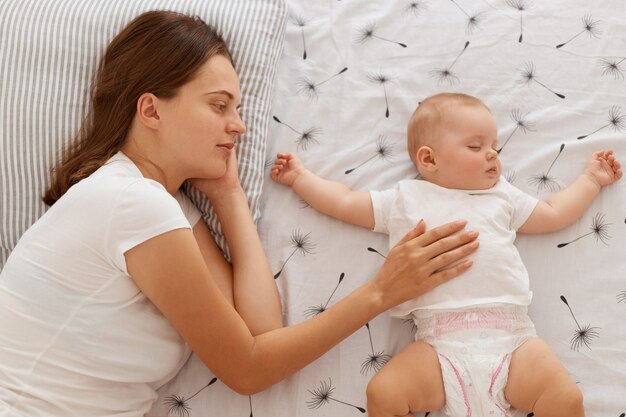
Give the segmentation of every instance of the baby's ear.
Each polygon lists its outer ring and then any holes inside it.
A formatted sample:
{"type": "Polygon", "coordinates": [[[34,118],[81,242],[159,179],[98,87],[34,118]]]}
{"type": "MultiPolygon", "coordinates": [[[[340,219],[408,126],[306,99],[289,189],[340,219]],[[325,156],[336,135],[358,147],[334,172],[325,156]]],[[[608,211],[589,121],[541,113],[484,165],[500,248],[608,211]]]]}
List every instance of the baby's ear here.
{"type": "Polygon", "coordinates": [[[416,161],[419,168],[420,169],[430,172],[433,172],[437,170],[435,155],[435,151],[431,148],[427,146],[423,146],[418,149],[416,157],[416,161]]]}

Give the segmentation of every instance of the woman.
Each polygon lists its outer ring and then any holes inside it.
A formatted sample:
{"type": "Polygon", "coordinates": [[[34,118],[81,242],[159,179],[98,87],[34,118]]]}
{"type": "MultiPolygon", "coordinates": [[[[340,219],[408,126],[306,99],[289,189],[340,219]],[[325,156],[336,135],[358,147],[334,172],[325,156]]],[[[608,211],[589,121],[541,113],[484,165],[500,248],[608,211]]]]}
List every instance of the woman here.
{"type": "Polygon", "coordinates": [[[23,235],[0,274],[0,416],[142,416],[156,398],[155,389],[174,375],[188,356],[190,347],[223,382],[242,394],[257,392],[301,369],[386,309],[421,294],[468,269],[471,261],[457,262],[477,248],[476,233],[462,231],[464,222],[458,222],[425,232],[423,221],[393,249],[376,277],[320,315],[298,325],[283,329],[279,296],[238,179],[234,148],[235,138],[246,130],[238,112],[240,88],[225,41],[200,19],[170,12],[148,12],[134,19],[109,45],[97,75],[92,96],[92,112],[54,173],[53,181],[43,200],[53,207],[23,235]],[[231,251],[232,266],[225,261],[196,209],[178,190],[185,179],[204,192],[215,209],[231,251]]]}

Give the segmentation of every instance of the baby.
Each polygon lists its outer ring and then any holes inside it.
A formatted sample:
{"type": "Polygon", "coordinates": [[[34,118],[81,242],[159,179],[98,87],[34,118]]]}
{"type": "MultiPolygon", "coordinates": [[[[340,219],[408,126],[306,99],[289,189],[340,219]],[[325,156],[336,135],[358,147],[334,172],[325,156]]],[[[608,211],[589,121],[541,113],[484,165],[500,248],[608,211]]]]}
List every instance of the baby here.
{"type": "Polygon", "coordinates": [[[583,173],[568,187],[541,202],[513,187],[502,177],[497,148],[497,127],[491,112],[479,99],[463,94],[442,93],[425,99],[410,118],[407,135],[409,156],[424,180],[402,180],[394,188],[386,191],[356,192],[339,183],[323,179],[308,171],[295,155],[279,153],[271,172],[272,180],[289,186],[315,209],[340,220],[388,234],[391,247],[423,218],[430,227],[465,217],[469,226],[480,233],[480,248],[471,258],[474,266],[461,277],[440,286],[420,298],[406,302],[391,311],[392,316],[412,316],[417,328],[415,340],[396,355],[372,378],[367,389],[369,417],[409,416],[413,413],[442,409],[449,416],[509,416],[511,407],[534,412],[536,417],[584,417],[582,394],[564,367],[546,343],[537,338],[534,327],[527,314],[532,295],[526,270],[514,244],[516,233],[549,233],[565,228],[581,217],[604,186],[617,181],[622,175],[620,164],[611,151],[598,151],[591,156],[583,173]]]}

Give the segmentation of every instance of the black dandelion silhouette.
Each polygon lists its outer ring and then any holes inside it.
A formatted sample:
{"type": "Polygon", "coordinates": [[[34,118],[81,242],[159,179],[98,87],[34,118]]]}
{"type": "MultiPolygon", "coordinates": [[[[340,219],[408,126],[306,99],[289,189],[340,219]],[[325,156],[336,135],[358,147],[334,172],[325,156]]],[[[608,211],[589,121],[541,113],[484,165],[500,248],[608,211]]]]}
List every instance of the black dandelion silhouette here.
{"type": "Polygon", "coordinates": [[[300,198],[298,200],[300,204],[300,208],[303,209],[307,209],[305,208],[311,207],[309,203],[304,200],[305,199],[300,198]]]}
{"type": "Polygon", "coordinates": [[[566,246],[579,240],[587,236],[591,235],[595,236],[596,242],[600,241],[606,245],[608,245],[607,241],[612,237],[608,233],[608,229],[611,224],[605,221],[605,215],[602,213],[597,213],[592,220],[591,231],[571,241],[563,243],[558,244],[556,248],[561,248],[566,246]]]}
{"type": "Polygon", "coordinates": [[[511,184],[513,184],[516,180],[516,171],[512,169],[511,170],[507,170],[503,175],[507,182],[508,182],[511,184]]]}
{"type": "Polygon", "coordinates": [[[478,27],[481,20],[481,13],[476,13],[471,15],[464,10],[455,0],[451,0],[454,5],[465,15],[467,19],[466,28],[466,34],[470,34],[478,27]]]}
{"type": "Polygon", "coordinates": [[[621,108],[618,106],[612,106],[609,111],[608,123],[588,134],[577,137],[578,140],[583,139],[607,127],[612,127],[616,131],[620,131],[626,128],[626,117],[621,112],[621,108]]]}
{"type": "Polygon", "coordinates": [[[405,48],[408,46],[403,43],[379,36],[376,33],[376,22],[369,22],[358,30],[355,40],[358,43],[363,44],[372,39],[376,39],[387,42],[395,44],[405,48]]]}
{"type": "Polygon", "coordinates": [[[343,279],[344,279],[345,273],[341,272],[338,282],[331,294],[325,303],[315,306],[310,307],[305,310],[304,315],[305,317],[310,318],[315,316],[325,311],[327,308],[333,296],[337,290],[343,279]]]}
{"type": "Polygon", "coordinates": [[[431,76],[438,77],[438,84],[445,82],[451,85],[458,83],[459,79],[452,70],[454,66],[469,46],[470,42],[466,41],[462,50],[457,55],[453,61],[450,65],[444,68],[440,68],[430,71],[431,76]]]}
{"type": "Polygon", "coordinates": [[[592,340],[599,337],[599,327],[592,327],[588,324],[583,327],[581,327],[573,312],[573,311],[566,298],[562,294],[560,298],[567,306],[575,322],[578,329],[576,330],[574,335],[570,341],[571,349],[575,351],[579,351],[580,347],[584,344],[588,349],[591,349],[590,344],[592,340]]]}
{"type": "Polygon", "coordinates": [[[603,58],[598,61],[602,69],[602,76],[608,76],[612,75],[615,80],[624,80],[624,70],[620,66],[621,63],[626,60],[626,57],[619,60],[612,60],[603,58]]]}
{"type": "Polygon", "coordinates": [[[266,157],[264,161],[264,170],[269,170],[274,164],[275,159],[272,157],[266,157]]]}
{"type": "Polygon", "coordinates": [[[408,15],[409,16],[418,17],[421,13],[423,11],[427,8],[425,2],[421,1],[413,1],[415,0],[407,2],[409,3],[404,7],[404,14],[408,15]]]}
{"type": "Polygon", "coordinates": [[[536,186],[538,193],[544,190],[549,190],[552,192],[558,189],[559,186],[555,179],[549,175],[549,174],[555,163],[563,151],[565,144],[561,144],[559,152],[550,165],[547,172],[532,176],[529,178],[528,183],[531,186],[536,186]]]}
{"type": "Polygon", "coordinates": [[[512,110],[510,117],[515,123],[515,127],[511,133],[504,142],[502,146],[496,151],[500,154],[503,149],[518,129],[525,133],[529,131],[534,131],[535,123],[528,121],[524,119],[525,115],[523,117],[519,109],[516,108],[512,110]]]}
{"type": "Polygon", "coordinates": [[[297,144],[297,149],[300,150],[301,149],[306,151],[311,144],[319,144],[317,137],[324,131],[320,128],[316,127],[311,127],[304,130],[300,131],[294,128],[288,124],[282,121],[277,117],[273,115],[273,119],[278,123],[287,127],[294,132],[299,135],[295,141],[297,144]]]}
{"type": "Polygon", "coordinates": [[[299,27],[301,30],[301,35],[303,46],[303,59],[306,60],[307,58],[307,54],[306,41],[304,33],[304,29],[308,23],[304,17],[298,15],[293,17],[293,21],[295,25],[299,27]]]}
{"type": "Polygon", "coordinates": [[[412,319],[403,319],[402,324],[411,326],[411,331],[414,336],[417,331],[418,329],[418,327],[414,320],[412,319]]]}
{"type": "Polygon", "coordinates": [[[371,332],[369,323],[366,323],[365,327],[367,328],[370,345],[371,352],[368,356],[366,360],[361,364],[361,374],[366,375],[371,371],[378,372],[389,360],[391,356],[384,353],[384,351],[376,352],[374,350],[371,332]]]}
{"type": "Polygon", "coordinates": [[[529,6],[528,2],[524,0],[507,0],[507,5],[519,11],[520,17],[520,34],[518,40],[519,43],[521,43],[523,39],[523,13],[529,6]]]}
{"type": "Polygon", "coordinates": [[[565,99],[564,95],[556,92],[543,83],[537,79],[535,71],[535,66],[533,62],[527,62],[523,71],[522,72],[522,80],[525,84],[530,85],[533,81],[545,89],[549,91],[561,99],[565,99]]]}
{"type": "Polygon", "coordinates": [[[296,82],[299,88],[298,92],[304,95],[308,98],[312,100],[317,100],[319,96],[319,87],[327,82],[344,73],[349,69],[345,67],[325,80],[319,82],[315,82],[305,77],[299,78],[296,82]]]}
{"type": "Polygon", "coordinates": [[[626,302],[626,291],[621,291],[616,297],[618,303],[625,302],[626,302]]]}
{"type": "Polygon", "coordinates": [[[392,154],[393,146],[387,143],[387,138],[382,135],[377,138],[376,145],[376,150],[375,154],[357,166],[353,168],[346,170],[344,174],[349,174],[366,164],[370,162],[376,158],[384,160],[389,160],[392,154]]]}
{"type": "Polygon", "coordinates": [[[187,398],[181,396],[175,395],[171,395],[165,398],[163,402],[167,406],[169,406],[168,413],[170,414],[174,413],[181,417],[189,417],[189,412],[191,408],[188,403],[188,402],[206,388],[213,384],[218,380],[215,376],[208,384],[204,386],[199,390],[191,396],[187,398]]]}
{"type": "Polygon", "coordinates": [[[249,402],[250,412],[250,416],[248,417],[253,417],[252,401],[252,397],[253,396],[249,395],[249,402]]]}
{"type": "Polygon", "coordinates": [[[187,399],[180,397],[176,395],[171,395],[164,400],[164,404],[169,407],[168,413],[174,413],[182,417],[189,417],[189,412],[191,409],[187,403],[187,399]]]}
{"type": "Polygon", "coordinates": [[[310,242],[310,233],[303,234],[298,228],[292,231],[290,238],[292,244],[293,250],[284,262],[280,269],[274,276],[276,280],[281,274],[285,266],[295,253],[300,252],[303,256],[314,253],[313,250],[315,249],[316,245],[310,242]]]}
{"type": "Polygon", "coordinates": [[[383,87],[385,102],[386,106],[385,117],[388,118],[390,114],[388,98],[387,94],[386,85],[387,82],[391,81],[391,77],[380,72],[376,73],[371,73],[366,76],[371,82],[379,84],[383,87]]]}
{"type": "Polygon", "coordinates": [[[335,389],[332,385],[332,380],[329,378],[328,382],[324,381],[320,381],[320,386],[312,391],[308,389],[308,392],[312,394],[312,399],[306,402],[308,409],[317,409],[324,405],[329,403],[330,401],[334,401],[341,404],[352,407],[363,413],[367,412],[364,408],[333,398],[332,396],[335,389]]]}
{"type": "Polygon", "coordinates": [[[377,254],[383,258],[386,259],[386,256],[381,253],[377,250],[371,247],[367,247],[367,251],[372,252],[377,254]]]}
{"type": "Polygon", "coordinates": [[[582,19],[584,29],[575,35],[565,42],[557,45],[556,48],[560,48],[566,45],[570,42],[575,39],[579,36],[584,33],[588,33],[589,36],[593,37],[597,37],[601,34],[601,30],[599,28],[599,21],[594,21],[590,15],[585,15],[582,19]]]}

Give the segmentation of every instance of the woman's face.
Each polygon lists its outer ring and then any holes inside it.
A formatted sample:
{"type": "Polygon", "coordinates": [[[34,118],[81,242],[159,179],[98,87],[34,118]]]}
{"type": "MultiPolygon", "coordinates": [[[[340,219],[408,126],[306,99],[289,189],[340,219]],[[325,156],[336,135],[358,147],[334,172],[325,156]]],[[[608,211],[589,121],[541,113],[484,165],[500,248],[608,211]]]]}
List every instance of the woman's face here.
{"type": "Polygon", "coordinates": [[[181,87],[174,97],[160,101],[159,115],[161,119],[160,137],[169,157],[185,178],[217,178],[225,174],[227,161],[233,148],[236,137],[245,132],[246,128],[238,113],[241,95],[238,78],[230,61],[224,56],[216,55],[203,64],[193,78],[181,87]]]}

